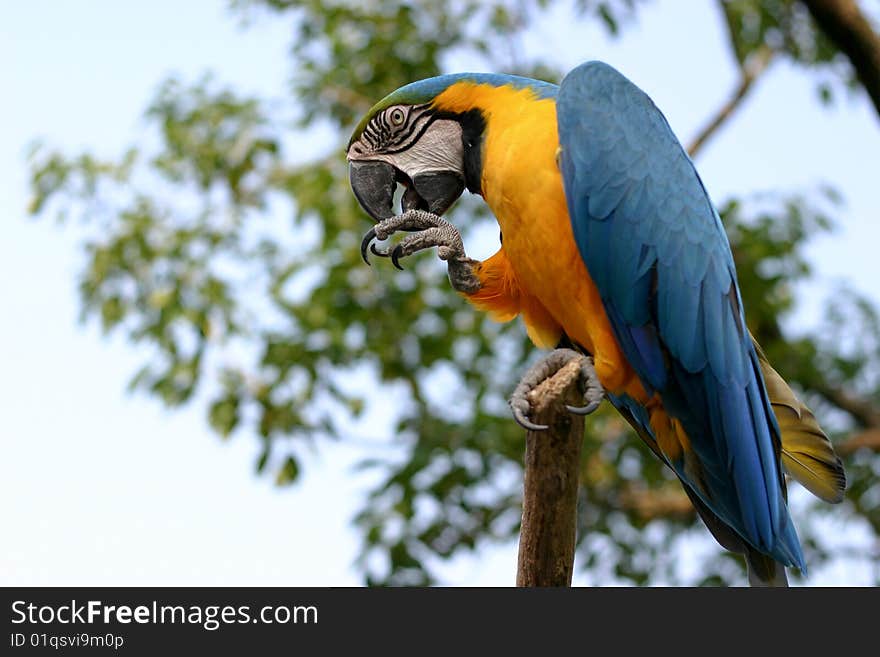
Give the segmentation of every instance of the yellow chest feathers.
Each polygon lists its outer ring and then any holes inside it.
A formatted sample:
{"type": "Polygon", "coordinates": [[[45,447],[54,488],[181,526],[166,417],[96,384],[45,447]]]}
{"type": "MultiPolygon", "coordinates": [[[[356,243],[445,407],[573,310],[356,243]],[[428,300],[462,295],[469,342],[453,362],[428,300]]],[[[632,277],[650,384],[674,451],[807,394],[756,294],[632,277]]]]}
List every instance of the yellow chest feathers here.
{"type": "MultiPolygon", "coordinates": [[[[454,91],[444,100],[446,92],[437,98],[445,110],[464,112],[476,108],[482,111],[486,121],[482,158],[482,193],[501,226],[507,285],[512,288],[531,337],[540,346],[553,346],[562,331],[596,356],[597,372],[608,389],[618,390],[628,386],[631,373],[614,338],[597,290],[577,249],[569,219],[561,176],[556,161],[559,146],[555,100],[539,99],[529,90],[460,83],[449,88],[454,91]]],[[[508,319],[513,313],[505,306],[508,319]]]]}

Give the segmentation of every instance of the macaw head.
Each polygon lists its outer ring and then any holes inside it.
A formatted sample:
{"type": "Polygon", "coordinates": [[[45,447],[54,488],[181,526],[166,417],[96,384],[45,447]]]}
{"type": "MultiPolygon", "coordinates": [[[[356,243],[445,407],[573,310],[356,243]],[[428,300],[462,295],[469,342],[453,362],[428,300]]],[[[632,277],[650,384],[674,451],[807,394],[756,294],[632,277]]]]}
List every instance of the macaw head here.
{"type": "Polygon", "coordinates": [[[481,112],[475,110],[456,112],[444,109],[437,97],[460,81],[474,77],[468,74],[435,77],[407,85],[395,91],[374,106],[357,127],[349,143],[347,157],[350,163],[350,182],[355,195],[364,210],[377,222],[393,215],[394,194],[398,183],[406,187],[401,201],[402,211],[419,208],[441,216],[466,189],[479,194],[480,168],[480,150],[485,123],[481,112]]]}

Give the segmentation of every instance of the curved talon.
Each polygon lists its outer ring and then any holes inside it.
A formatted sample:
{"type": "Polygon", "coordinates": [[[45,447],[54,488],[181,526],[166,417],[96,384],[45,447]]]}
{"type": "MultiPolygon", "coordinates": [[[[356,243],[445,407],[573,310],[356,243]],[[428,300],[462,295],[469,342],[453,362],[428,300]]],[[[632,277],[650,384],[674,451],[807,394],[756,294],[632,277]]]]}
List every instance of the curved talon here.
{"type": "Polygon", "coordinates": [[[515,421],[522,427],[528,430],[535,431],[543,431],[549,428],[547,425],[539,425],[529,420],[527,414],[531,411],[531,407],[525,396],[525,392],[521,393],[516,390],[508,403],[511,409],[515,421]]]}
{"type": "Polygon", "coordinates": [[[549,429],[548,425],[540,425],[533,423],[517,408],[513,408],[512,413],[515,420],[520,426],[528,430],[535,431],[543,431],[549,429]]]}
{"type": "Polygon", "coordinates": [[[375,244],[370,244],[370,251],[375,255],[381,257],[387,258],[391,255],[389,251],[385,250],[379,250],[375,244]]]}
{"type": "MultiPolygon", "coordinates": [[[[371,228],[365,235],[362,241],[361,246],[361,254],[364,261],[369,267],[372,264],[369,261],[367,253],[368,246],[372,246],[371,245],[372,240],[376,238],[376,233],[375,228],[371,228]]],[[[375,253],[377,252],[373,249],[371,249],[375,253]]]]}
{"type": "Polygon", "coordinates": [[[528,370],[517,386],[508,402],[515,420],[521,426],[529,430],[536,431],[547,429],[547,426],[538,425],[527,419],[527,414],[532,411],[527,395],[542,382],[553,376],[563,367],[574,359],[580,360],[580,383],[582,387],[584,407],[565,404],[566,411],[582,417],[596,411],[605,395],[605,392],[597,378],[592,358],[583,355],[571,349],[558,348],[539,361],[528,370]]]}
{"type": "Polygon", "coordinates": [[[390,255],[393,265],[399,270],[403,271],[404,268],[399,264],[399,259],[403,254],[403,250],[401,245],[397,245],[393,250],[390,255]]]}
{"type": "Polygon", "coordinates": [[[571,413],[577,415],[585,416],[590,414],[596,410],[599,406],[602,400],[595,400],[585,406],[581,407],[569,405],[565,405],[565,408],[571,413]]]}

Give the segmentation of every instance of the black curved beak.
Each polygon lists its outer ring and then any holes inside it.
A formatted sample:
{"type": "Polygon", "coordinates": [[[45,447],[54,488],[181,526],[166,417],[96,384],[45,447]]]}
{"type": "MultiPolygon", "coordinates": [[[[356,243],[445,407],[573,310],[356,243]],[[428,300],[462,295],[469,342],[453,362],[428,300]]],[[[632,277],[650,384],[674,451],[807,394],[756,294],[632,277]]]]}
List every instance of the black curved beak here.
{"type": "Polygon", "coordinates": [[[461,195],[465,188],[465,182],[461,175],[453,171],[435,171],[418,174],[412,180],[388,163],[379,161],[350,161],[350,183],[356,198],[365,211],[377,222],[384,220],[394,215],[393,202],[397,182],[401,182],[406,188],[401,202],[403,211],[414,209],[426,210],[437,215],[442,215],[461,195]]]}
{"type": "Polygon", "coordinates": [[[416,175],[411,183],[419,198],[425,204],[428,211],[436,215],[442,215],[461,195],[465,188],[465,182],[461,175],[453,171],[433,171],[416,175]]]}
{"type": "Polygon", "coordinates": [[[377,222],[381,221],[394,215],[393,208],[393,201],[396,184],[396,169],[388,163],[377,161],[351,161],[350,166],[350,183],[355,196],[363,209],[377,222]]]}

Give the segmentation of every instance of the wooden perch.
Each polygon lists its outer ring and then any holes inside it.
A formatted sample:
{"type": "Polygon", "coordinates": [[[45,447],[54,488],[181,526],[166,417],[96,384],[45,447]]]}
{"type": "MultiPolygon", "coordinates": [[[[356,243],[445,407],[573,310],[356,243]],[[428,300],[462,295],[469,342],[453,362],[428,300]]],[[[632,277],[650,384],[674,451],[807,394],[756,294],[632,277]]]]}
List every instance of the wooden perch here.
{"type": "Polygon", "coordinates": [[[584,402],[578,387],[580,362],[574,359],[528,394],[535,422],[550,427],[544,431],[528,431],[526,439],[523,508],[516,585],[522,587],[571,586],[575,547],[579,470],[584,434],[584,417],[568,413],[563,404],[579,406],[584,402]]]}

